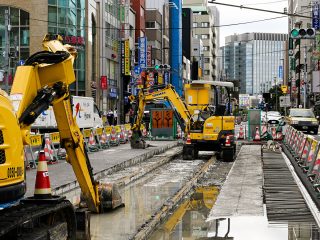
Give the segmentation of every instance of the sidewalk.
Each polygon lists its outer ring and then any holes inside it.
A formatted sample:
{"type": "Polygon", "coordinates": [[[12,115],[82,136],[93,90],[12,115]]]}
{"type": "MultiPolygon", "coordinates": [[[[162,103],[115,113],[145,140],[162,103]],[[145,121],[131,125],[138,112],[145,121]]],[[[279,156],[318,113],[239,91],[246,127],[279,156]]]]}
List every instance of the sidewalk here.
{"type": "MultiPolygon", "coordinates": [[[[114,171],[116,171],[121,168],[130,166],[145,160],[155,155],[163,152],[166,150],[178,145],[178,141],[151,141],[147,143],[157,147],[150,147],[146,149],[131,149],[131,148],[129,143],[94,153],[88,153],[93,171],[96,177],[100,177],[114,171]]],[[[77,186],[76,178],[71,165],[64,161],[59,161],[59,164],[48,165],[48,169],[52,191],[56,190],[57,193],[77,186]]],[[[27,191],[26,196],[29,196],[33,195],[35,182],[36,169],[26,170],[27,184],[27,191]]]]}

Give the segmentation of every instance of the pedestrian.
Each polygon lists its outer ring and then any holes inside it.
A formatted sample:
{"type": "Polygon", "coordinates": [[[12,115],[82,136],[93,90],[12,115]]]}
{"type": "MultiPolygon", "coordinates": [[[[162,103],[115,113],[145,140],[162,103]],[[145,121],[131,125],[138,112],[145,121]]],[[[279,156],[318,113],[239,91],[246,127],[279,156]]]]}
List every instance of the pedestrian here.
{"type": "Polygon", "coordinates": [[[114,115],[112,110],[110,108],[107,114],[107,119],[110,126],[113,125],[114,119],[114,115]]]}
{"type": "Polygon", "coordinates": [[[113,113],[114,121],[114,125],[117,125],[117,116],[118,118],[117,112],[117,108],[115,108],[113,113]]]}

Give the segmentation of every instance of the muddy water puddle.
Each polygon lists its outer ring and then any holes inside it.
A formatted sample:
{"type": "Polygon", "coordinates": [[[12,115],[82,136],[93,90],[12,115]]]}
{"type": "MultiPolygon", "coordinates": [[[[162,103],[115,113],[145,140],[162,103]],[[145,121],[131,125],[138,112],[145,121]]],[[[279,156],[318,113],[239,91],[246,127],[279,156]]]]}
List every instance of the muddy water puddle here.
{"type": "Polygon", "coordinates": [[[124,240],[129,239],[148,218],[165,203],[168,198],[181,188],[194,171],[198,168],[202,161],[181,161],[177,160],[166,165],[162,168],[151,173],[120,190],[121,195],[126,206],[104,214],[91,214],[91,240],[97,240],[109,239],[116,240],[124,240]]]}
{"type": "Polygon", "coordinates": [[[231,240],[316,240],[320,239],[319,230],[314,223],[282,222],[268,222],[265,209],[263,216],[242,216],[212,220],[208,223],[206,220],[213,206],[218,195],[218,189],[215,187],[197,188],[197,190],[189,199],[184,201],[166,221],[166,222],[157,228],[156,231],[147,239],[154,240],[191,240],[196,239],[207,240],[218,240],[222,239],[231,240]]]}

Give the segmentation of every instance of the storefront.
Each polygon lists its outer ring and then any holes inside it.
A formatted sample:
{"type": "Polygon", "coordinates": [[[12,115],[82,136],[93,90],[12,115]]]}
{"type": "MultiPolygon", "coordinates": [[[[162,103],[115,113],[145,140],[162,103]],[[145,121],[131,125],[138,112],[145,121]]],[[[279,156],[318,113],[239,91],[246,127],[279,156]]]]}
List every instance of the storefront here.
{"type": "Polygon", "coordinates": [[[1,53],[0,58],[0,88],[6,89],[6,81],[8,81],[9,87],[12,83],[12,82],[16,67],[25,61],[29,57],[30,53],[29,22],[29,13],[19,8],[8,6],[0,6],[0,15],[4,17],[0,17],[0,49],[1,53]],[[8,58],[6,57],[7,46],[9,50],[9,54],[8,58]],[[7,78],[8,67],[10,68],[9,71],[8,80],[7,78]],[[9,43],[8,47],[5,43],[9,43]],[[8,36],[9,41],[6,40],[8,36]]]}
{"type": "Polygon", "coordinates": [[[76,82],[70,87],[72,94],[83,96],[85,95],[85,87],[86,89],[85,81],[86,77],[85,75],[86,67],[85,60],[86,56],[85,49],[86,51],[85,40],[85,0],[48,0],[48,32],[52,34],[58,34],[62,36],[65,43],[75,46],[78,52],[78,55],[74,65],[76,77],[76,82]]]}

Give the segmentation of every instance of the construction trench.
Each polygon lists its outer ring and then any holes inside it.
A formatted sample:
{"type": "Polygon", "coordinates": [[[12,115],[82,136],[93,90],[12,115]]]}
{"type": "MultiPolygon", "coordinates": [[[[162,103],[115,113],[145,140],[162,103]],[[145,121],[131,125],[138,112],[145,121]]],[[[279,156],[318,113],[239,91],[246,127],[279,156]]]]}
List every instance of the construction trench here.
{"type": "MultiPolygon", "coordinates": [[[[201,152],[198,159],[191,161],[182,160],[181,155],[182,148],[178,146],[131,166],[122,168],[99,180],[103,182],[113,182],[119,186],[125,207],[119,208],[104,214],[91,214],[91,239],[181,239],[185,238],[198,239],[257,239],[320,239],[319,230],[316,220],[293,178],[284,158],[279,149],[265,149],[266,145],[258,144],[250,145],[239,143],[237,149],[237,159],[233,162],[217,161],[211,152],[201,152]]],[[[65,196],[75,204],[79,201],[79,189],[64,192],[65,196]]]]}

